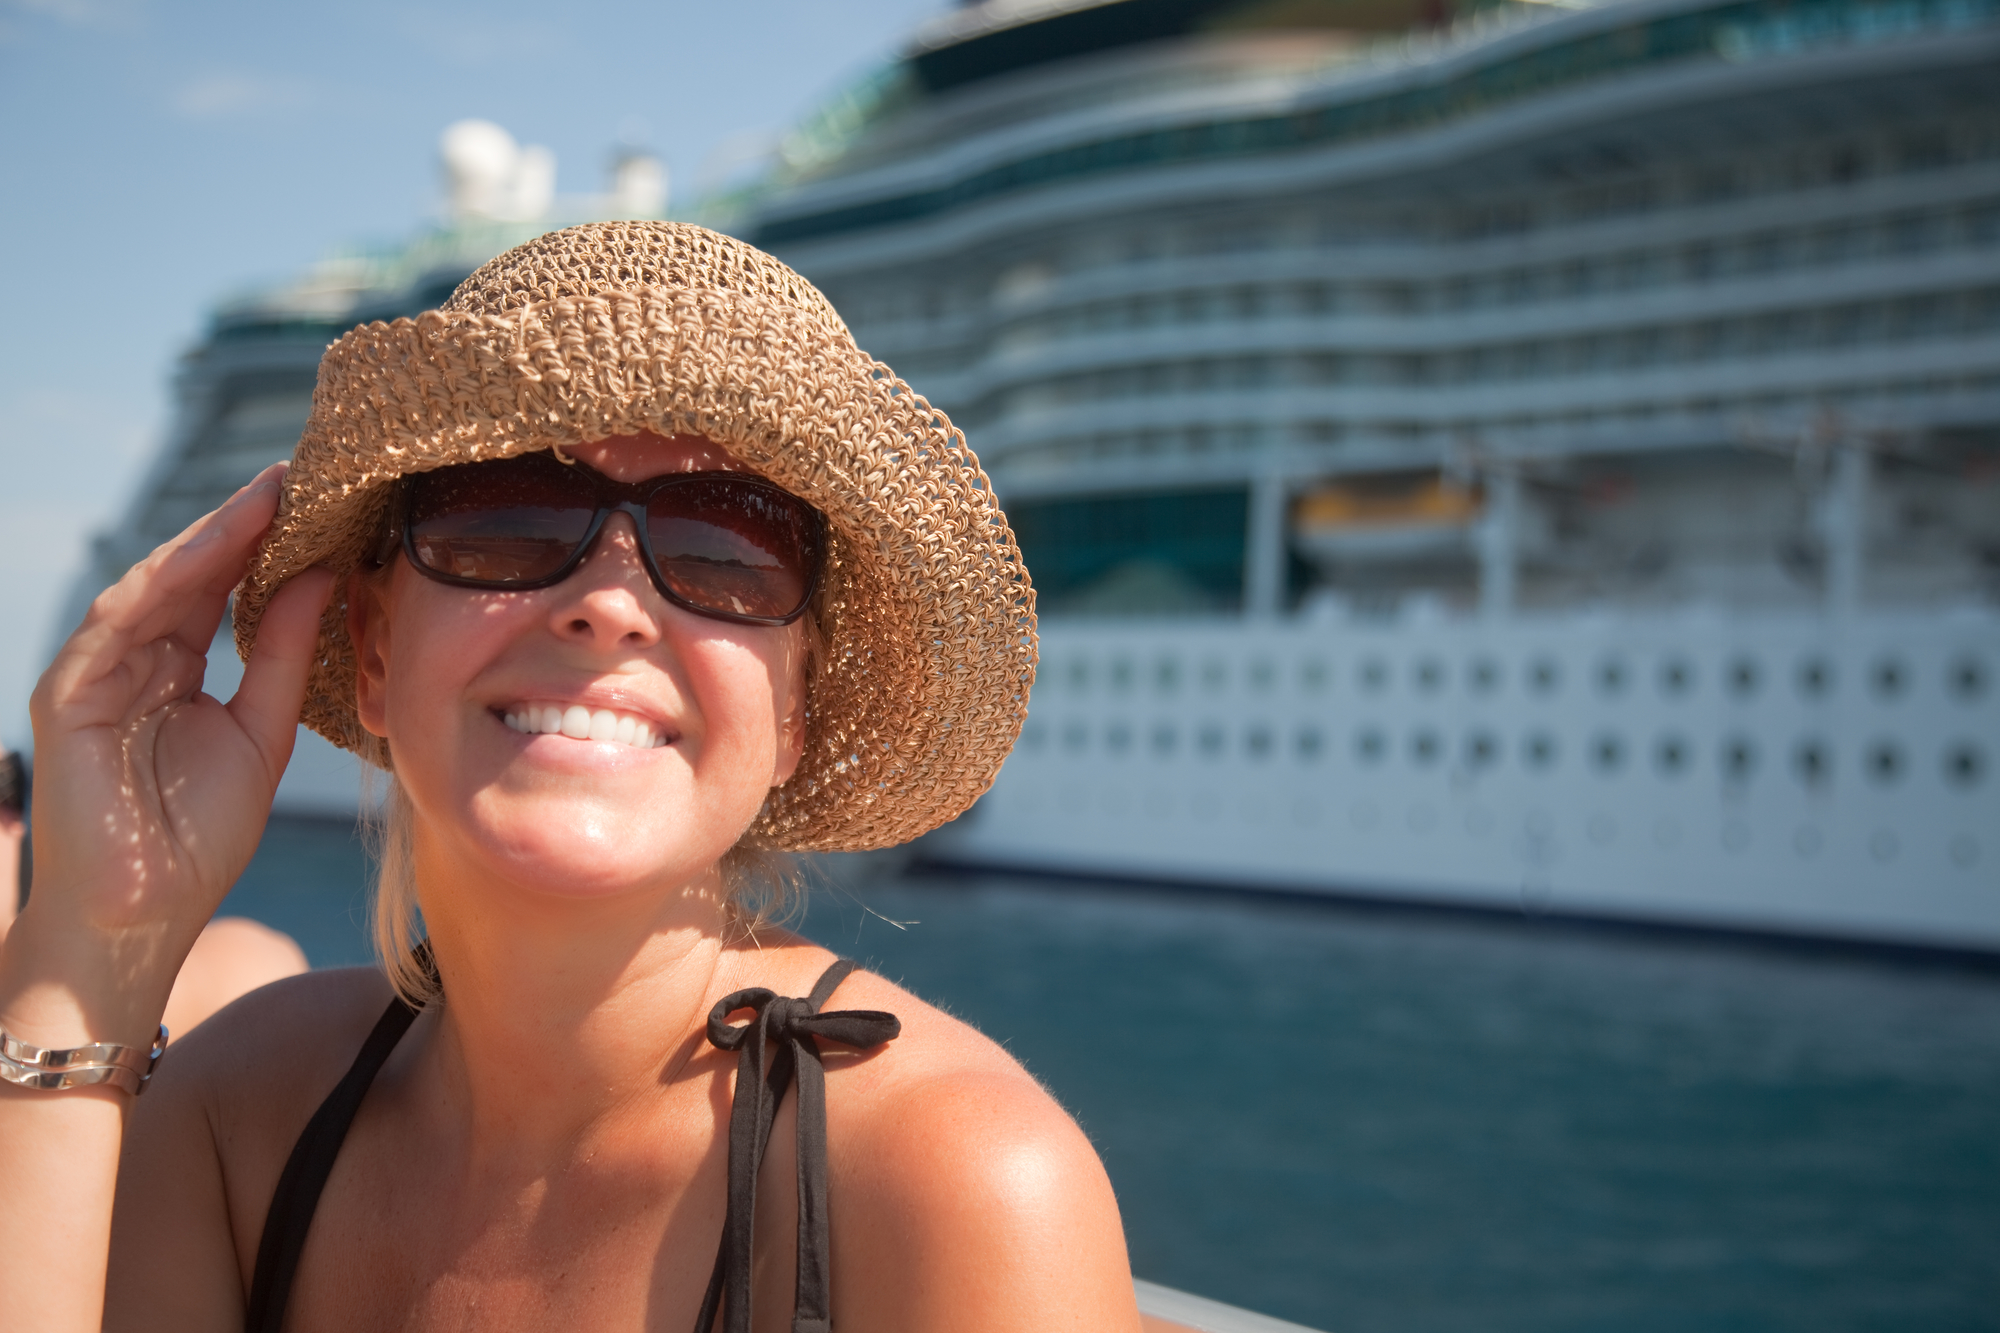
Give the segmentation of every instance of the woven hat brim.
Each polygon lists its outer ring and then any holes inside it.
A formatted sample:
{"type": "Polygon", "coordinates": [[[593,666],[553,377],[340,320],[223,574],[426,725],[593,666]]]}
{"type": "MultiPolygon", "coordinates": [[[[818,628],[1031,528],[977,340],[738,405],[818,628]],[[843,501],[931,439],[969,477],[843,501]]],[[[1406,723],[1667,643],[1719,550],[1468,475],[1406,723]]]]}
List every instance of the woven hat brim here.
{"type": "MultiPolygon", "coordinates": [[[[296,451],[278,514],[236,597],[235,633],[246,657],[269,599],[286,580],[317,564],[344,576],[369,555],[383,528],[393,480],[414,472],[647,431],[708,436],[758,472],[822,509],[832,530],[828,577],[815,608],[826,651],[810,678],[805,757],[792,779],[773,792],[751,833],[762,844],[790,850],[861,850],[897,845],[962,814],[990,785],[1024,721],[1037,653],[1033,588],[987,477],[951,422],[837,329],[791,306],[745,293],[658,287],[534,303],[499,314],[434,313],[356,328],[331,346],[322,361],[311,416],[296,451]]],[[[366,754],[373,746],[355,714],[355,662],[339,595],[326,611],[301,721],[338,746],[366,754]]]]}

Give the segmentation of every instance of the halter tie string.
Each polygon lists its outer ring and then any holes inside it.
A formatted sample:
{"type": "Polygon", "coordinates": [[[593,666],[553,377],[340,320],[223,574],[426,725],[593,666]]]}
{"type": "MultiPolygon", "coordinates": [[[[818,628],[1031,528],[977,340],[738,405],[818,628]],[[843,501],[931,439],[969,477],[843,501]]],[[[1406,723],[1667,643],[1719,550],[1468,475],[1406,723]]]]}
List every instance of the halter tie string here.
{"type": "Polygon", "coordinates": [[[844,958],[827,970],[807,998],[782,997],[765,988],[747,988],[723,998],[711,1012],[706,1030],[712,1046],[738,1052],[738,1069],[730,1116],[727,1208],[719,1253],[696,1325],[696,1333],[712,1333],[719,1307],[724,1313],[724,1333],[749,1333],[752,1250],[756,1181],[780,1103],[795,1075],[800,1089],[796,1131],[799,1208],[797,1275],[793,1333],[830,1333],[830,1259],[827,1188],[827,1141],[824,1070],[817,1038],[864,1050],[896,1038],[901,1026],[895,1015],[878,1011],[819,1012],[836,988],[857,966],[844,958]],[[747,1008],[755,1015],[747,1025],[731,1026],[728,1017],[747,1008]],[[766,1047],[776,1046],[766,1072],[766,1047]]]}

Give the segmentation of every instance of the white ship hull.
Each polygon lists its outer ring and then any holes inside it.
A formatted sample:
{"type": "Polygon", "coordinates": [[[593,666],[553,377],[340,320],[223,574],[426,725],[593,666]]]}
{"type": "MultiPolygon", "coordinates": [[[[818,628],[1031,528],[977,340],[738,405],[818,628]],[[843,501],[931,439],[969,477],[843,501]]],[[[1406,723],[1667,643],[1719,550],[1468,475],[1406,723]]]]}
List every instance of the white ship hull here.
{"type": "Polygon", "coordinates": [[[947,858],[972,863],[1957,947],[2000,949],[2000,794],[1991,765],[2000,748],[2000,619],[1983,611],[1950,616],[1627,616],[1408,624],[1050,623],[1028,733],[988,795],[937,847],[947,858]]]}

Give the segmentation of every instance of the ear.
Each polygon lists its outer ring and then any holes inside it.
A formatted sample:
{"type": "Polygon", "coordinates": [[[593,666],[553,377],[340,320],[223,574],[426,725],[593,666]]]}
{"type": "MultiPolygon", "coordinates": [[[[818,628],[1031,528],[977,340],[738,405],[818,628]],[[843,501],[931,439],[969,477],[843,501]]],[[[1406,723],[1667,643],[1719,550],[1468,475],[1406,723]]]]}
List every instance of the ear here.
{"type": "Polygon", "coordinates": [[[806,730],[807,676],[809,655],[806,649],[805,633],[796,624],[793,629],[793,644],[787,653],[786,696],[779,720],[772,786],[779,786],[791,778],[802,759],[806,730]]]}
{"type": "Polygon", "coordinates": [[[356,711],[363,728],[377,737],[386,737],[386,683],[389,647],[389,618],[386,594],[388,579],[371,577],[359,569],[348,576],[345,616],[347,632],[354,649],[356,668],[356,711]]]}

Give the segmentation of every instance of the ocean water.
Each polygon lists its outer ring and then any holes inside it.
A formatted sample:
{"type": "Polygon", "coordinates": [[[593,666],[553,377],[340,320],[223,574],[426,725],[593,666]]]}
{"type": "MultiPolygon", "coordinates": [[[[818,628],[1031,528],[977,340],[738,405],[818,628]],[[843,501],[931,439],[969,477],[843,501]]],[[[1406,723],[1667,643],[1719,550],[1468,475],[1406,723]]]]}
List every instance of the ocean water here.
{"type": "MultiPolygon", "coordinates": [[[[999,1038],[1075,1114],[1104,1156],[1123,1208],[1136,1273],[1159,1282],[1338,1333],[1525,1330],[2000,1330],[2000,970],[1664,935],[1008,877],[894,873],[878,860],[833,864],[803,928],[999,1038]]],[[[362,960],[363,850],[342,826],[278,820],[227,906],[293,932],[317,966],[362,960]]]]}

